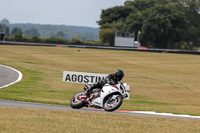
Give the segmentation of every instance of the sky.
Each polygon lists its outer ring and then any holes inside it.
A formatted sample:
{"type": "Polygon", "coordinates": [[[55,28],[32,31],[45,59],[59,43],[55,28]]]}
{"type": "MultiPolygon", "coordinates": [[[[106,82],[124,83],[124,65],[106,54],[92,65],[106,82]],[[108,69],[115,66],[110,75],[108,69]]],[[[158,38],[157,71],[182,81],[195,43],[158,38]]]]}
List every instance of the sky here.
{"type": "Polygon", "coordinates": [[[45,24],[67,25],[78,26],[84,26],[96,28],[100,26],[95,22],[100,20],[100,17],[102,9],[106,9],[111,7],[123,5],[126,0],[0,0],[0,20],[4,19],[2,18],[7,18],[10,22],[11,23],[24,23],[45,24]]]}

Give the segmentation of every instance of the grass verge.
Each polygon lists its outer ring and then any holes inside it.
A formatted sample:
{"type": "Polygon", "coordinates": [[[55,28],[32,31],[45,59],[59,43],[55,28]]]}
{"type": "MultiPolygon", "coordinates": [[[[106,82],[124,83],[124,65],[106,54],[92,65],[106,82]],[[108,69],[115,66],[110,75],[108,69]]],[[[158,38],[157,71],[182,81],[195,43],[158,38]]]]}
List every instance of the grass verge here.
{"type": "Polygon", "coordinates": [[[98,133],[106,132],[107,133],[122,133],[120,132],[127,133],[133,132],[146,133],[158,133],[162,132],[185,133],[200,133],[200,120],[190,119],[175,118],[157,117],[150,116],[128,115],[117,114],[103,113],[97,113],[74,111],[62,111],[56,110],[38,109],[16,108],[4,107],[0,107],[1,112],[0,115],[0,120],[1,118],[0,125],[1,133],[13,132],[18,133],[34,133],[41,132],[56,133],[54,132],[71,133],[78,132],[83,133],[87,132],[98,133]]]}
{"type": "Polygon", "coordinates": [[[128,83],[131,87],[131,91],[130,100],[124,101],[124,102],[120,109],[133,110],[144,110],[160,112],[166,112],[182,114],[200,115],[200,87],[199,89],[200,84],[199,80],[200,76],[200,56],[196,55],[169,54],[165,53],[151,53],[115,50],[103,50],[89,49],[46,47],[20,46],[10,46],[4,45],[0,47],[0,64],[11,66],[19,70],[23,73],[23,80],[16,84],[0,90],[0,99],[26,101],[64,105],[69,105],[70,98],[77,92],[82,91],[83,84],[63,82],[62,79],[62,75],[63,71],[93,72],[94,73],[113,73],[115,69],[119,68],[125,70],[125,77],[123,81],[128,83]]]}

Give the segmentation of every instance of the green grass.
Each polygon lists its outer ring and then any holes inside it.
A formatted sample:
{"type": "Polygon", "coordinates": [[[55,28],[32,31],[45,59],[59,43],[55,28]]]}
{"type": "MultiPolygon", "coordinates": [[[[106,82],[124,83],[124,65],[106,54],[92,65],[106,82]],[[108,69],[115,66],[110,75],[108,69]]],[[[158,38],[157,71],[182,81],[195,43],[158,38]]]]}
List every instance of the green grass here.
{"type": "Polygon", "coordinates": [[[13,85],[0,90],[0,99],[4,99],[35,102],[63,105],[69,105],[70,98],[77,92],[82,91],[84,86],[83,84],[64,82],[62,81],[63,71],[93,72],[94,73],[113,73],[118,68],[125,70],[125,77],[122,81],[129,84],[131,88],[130,100],[125,100],[120,109],[135,110],[144,110],[162,112],[166,112],[182,114],[200,115],[200,103],[199,99],[200,95],[200,56],[196,55],[169,54],[165,53],[153,53],[113,50],[80,49],[76,48],[39,47],[25,46],[5,46],[0,46],[0,64],[11,66],[19,70],[23,73],[23,80],[13,85]]]}
{"type": "Polygon", "coordinates": [[[174,118],[168,117],[157,117],[151,116],[131,115],[117,114],[105,113],[91,112],[77,111],[68,111],[56,110],[38,109],[16,108],[4,107],[0,107],[1,112],[0,115],[0,125],[1,133],[47,133],[45,132],[52,133],[102,133],[133,133],[131,132],[138,133],[163,133],[161,132],[168,133],[200,133],[200,121],[195,119],[174,118]]]}

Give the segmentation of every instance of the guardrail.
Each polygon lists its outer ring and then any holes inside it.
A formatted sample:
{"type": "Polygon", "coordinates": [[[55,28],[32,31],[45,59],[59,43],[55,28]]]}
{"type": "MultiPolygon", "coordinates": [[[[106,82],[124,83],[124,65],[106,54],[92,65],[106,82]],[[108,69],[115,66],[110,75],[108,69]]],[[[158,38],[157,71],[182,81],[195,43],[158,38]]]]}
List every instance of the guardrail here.
{"type": "MultiPolygon", "coordinates": [[[[39,43],[25,42],[20,42],[6,41],[0,41],[0,44],[3,45],[22,45],[35,46],[56,46],[56,44],[43,43],[39,43]]],[[[58,44],[57,43],[57,45],[58,45],[58,44]]]]}
{"type": "Polygon", "coordinates": [[[121,47],[111,46],[95,45],[90,45],[74,44],[58,44],[42,43],[38,43],[24,42],[20,42],[4,41],[0,41],[0,45],[18,45],[35,46],[50,46],[57,47],[55,46],[68,47],[84,48],[101,49],[118,50],[136,51],[148,52],[152,52],[167,53],[186,54],[189,54],[200,55],[200,52],[198,51],[182,50],[165,49],[155,49],[149,48],[145,49],[141,49],[130,47],[121,47]]]}

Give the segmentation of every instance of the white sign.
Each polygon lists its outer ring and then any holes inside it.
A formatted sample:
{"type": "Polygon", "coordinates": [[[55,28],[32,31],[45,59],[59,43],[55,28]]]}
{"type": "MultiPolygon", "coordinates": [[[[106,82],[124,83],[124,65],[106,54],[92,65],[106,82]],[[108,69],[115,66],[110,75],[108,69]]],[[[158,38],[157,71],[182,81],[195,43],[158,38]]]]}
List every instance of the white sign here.
{"type": "Polygon", "coordinates": [[[130,86],[128,85],[124,87],[126,88],[126,90],[128,93],[127,92],[128,96],[128,97],[124,99],[128,99],[126,100],[130,99],[130,86]]]}
{"type": "Polygon", "coordinates": [[[95,83],[103,79],[105,79],[106,76],[108,76],[108,74],[103,74],[89,73],[77,72],[67,71],[63,71],[63,81],[77,83],[95,83]]]}

